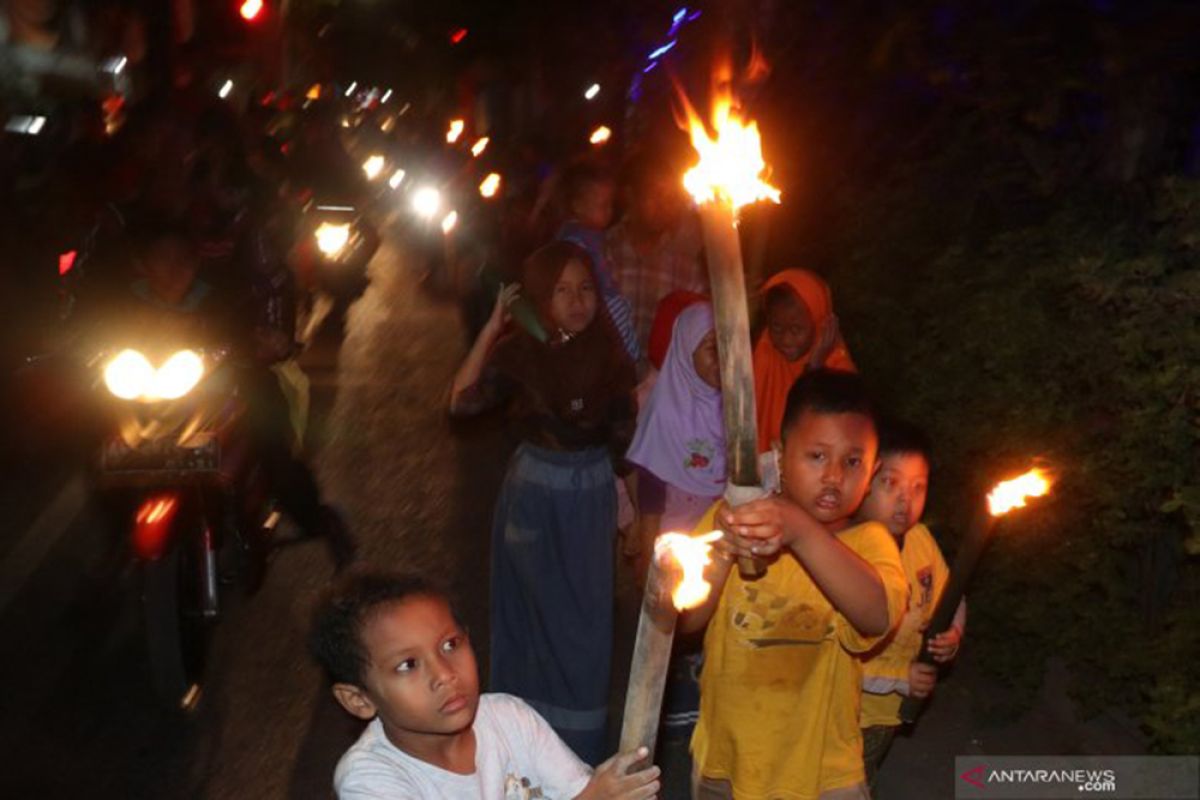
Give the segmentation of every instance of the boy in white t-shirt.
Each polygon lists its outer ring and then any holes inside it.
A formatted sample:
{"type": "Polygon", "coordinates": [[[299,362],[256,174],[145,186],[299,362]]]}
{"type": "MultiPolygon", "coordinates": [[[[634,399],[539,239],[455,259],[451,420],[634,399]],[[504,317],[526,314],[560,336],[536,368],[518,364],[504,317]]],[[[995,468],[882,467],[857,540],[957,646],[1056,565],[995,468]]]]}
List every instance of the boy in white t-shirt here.
{"type": "Polygon", "coordinates": [[[362,735],[340,760],[333,779],[339,800],[442,798],[451,800],[528,800],[532,798],[591,800],[641,800],[654,797],[660,788],[656,766],[627,775],[629,767],[646,756],[645,751],[618,755],[592,771],[562,742],[542,717],[522,700],[506,694],[480,695],[475,657],[466,634],[444,594],[420,578],[389,572],[357,570],[348,573],[317,607],[310,642],[313,653],[332,679],[334,696],[349,713],[370,723],[362,735]]]}

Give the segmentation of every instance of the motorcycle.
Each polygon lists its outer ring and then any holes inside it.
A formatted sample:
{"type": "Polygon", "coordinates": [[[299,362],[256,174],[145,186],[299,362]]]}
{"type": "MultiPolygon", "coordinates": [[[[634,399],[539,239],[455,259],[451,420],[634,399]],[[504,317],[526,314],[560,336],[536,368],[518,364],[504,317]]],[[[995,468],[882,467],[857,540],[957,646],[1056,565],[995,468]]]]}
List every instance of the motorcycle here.
{"type": "Polygon", "coordinates": [[[101,446],[96,479],[101,491],[130,513],[128,534],[142,579],[141,593],[146,651],[156,693],[167,705],[190,712],[198,704],[211,629],[222,612],[222,585],[233,574],[241,574],[248,594],[261,586],[270,538],[280,514],[270,510],[270,499],[240,426],[245,410],[226,351],[159,346],[105,351],[94,360],[106,392],[112,432],[101,446]]]}

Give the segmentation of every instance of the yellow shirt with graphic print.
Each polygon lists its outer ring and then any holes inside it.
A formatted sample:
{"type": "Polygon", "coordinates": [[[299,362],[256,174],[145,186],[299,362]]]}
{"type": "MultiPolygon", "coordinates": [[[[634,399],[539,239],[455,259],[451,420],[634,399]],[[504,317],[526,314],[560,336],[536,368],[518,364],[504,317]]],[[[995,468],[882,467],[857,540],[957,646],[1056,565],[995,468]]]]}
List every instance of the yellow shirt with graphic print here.
{"type": "Polygon", "coordinates": [[[935,540],[926,526],[918,523],[905,534],[900,556],[910,591],[909,605],[899,625],[888,639],[864,659],[861,724],[863,728],[879,725],[895,726],[900,724],[899,709],[908,686],[910,665],[919,653],[924,629],[928,624],[949,577],[949,569],[935,540]]]}
{"type": "MultiPolygon", "coordinates": [[[[692,741],[693,760],[703,777],[729,780],[737,800],[812,800],[825,791],[864,782],[859,712],[862,667],[857,655],[866,652],[883,637],[863,636],[834,608],[795,557],[786,550],[758,580],[744,581],[734,568],[725,586],[704,638],[705,661],[701,676],[701,710],[692,741]]],[[[904,612],[908,590],[895,541],[881,523],[868,522],[844,530],[836,536],[879,573],[885,589],[890,623],[894,625],[904,612]]],[[[699,532],[714,530],[715,505],[695,528],[699,532]]]]}

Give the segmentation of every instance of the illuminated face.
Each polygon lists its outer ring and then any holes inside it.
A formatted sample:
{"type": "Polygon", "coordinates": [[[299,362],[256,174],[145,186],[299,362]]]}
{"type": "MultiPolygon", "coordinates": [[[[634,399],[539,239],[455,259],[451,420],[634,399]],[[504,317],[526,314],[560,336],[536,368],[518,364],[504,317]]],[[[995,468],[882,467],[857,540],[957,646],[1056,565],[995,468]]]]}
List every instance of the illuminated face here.
{"type": "Polygon", "coordinates": [[[700,342],[693,354],[693,365],[700,378],[707,384],[716,389],[720,390],[720,367],[717,348],[715,331],[710,331],[700,342]]]}
{"type": "Polygon", "coordinates": [[[815,332],[815,326],[811,315],[805,303],[790,290],[785,299],[770,303],[766,311],[767,329],[772,345],[789,361],[794,362],[803,357],[812,348],[815,332]]]}
{"type": "Polygon", "coordinates": [[[860,518],[882,522],[896,538],[901,537],[921,519],[925,506],[929,472],[929,465],[924,456],[917,453],[894,453],[881,457],[879,471],[872,480],[868,494],[859,513],[860,518]]]}
{"type": "Polygon", "coordinates": [[[613,182],[601,180],[588,183],[580,189],[572,204],[572,211],[577,220],[584,225],[595,230],[603,230],[612,223],[615,189],[613,182]]]}
{"type": "Polygon", "coordinates": [[[361,631],[362,643],[370,658],[359,688],[340,684],[334,688],[358,693],[350,703],[338,696],[351,713],[364,718],[378,715],[390,740],[400,746],[415,739],[458,734],[470,728],[474,720],[478,704],[479,690],[476,659],[466,634],[455,620],[446,602],[438,597],[416,596],[378,608],[364,623],[361,631]]]}
{"type": "Polygon", "coordinates": [[[860,506],[866,493],[874,470],[878,441],[873,421],[867,416],[856,413],[823,413],[804,411],[784,432],[781,468],[784,494],[832,532],[836,532],[848,526],[850,519],[860,506]]]}
{"type": "Polygon", "coordinates": [[[595,318],[597,307],[597,292],[595,284],[589,271],[584,264],[576,260],[572,260],[566,266],[554,287],[550,305],[550,317],[557,327],[571,334],[578,334],[587,328],[595,318]]]}

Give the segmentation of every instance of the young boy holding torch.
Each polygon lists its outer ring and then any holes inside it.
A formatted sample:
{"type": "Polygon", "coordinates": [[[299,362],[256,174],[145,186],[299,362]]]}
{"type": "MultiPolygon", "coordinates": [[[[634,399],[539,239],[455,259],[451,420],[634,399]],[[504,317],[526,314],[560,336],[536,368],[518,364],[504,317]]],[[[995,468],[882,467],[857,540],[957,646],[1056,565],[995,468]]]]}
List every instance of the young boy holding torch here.
{"type": "MultiPolygon", "coordinates": [[[[869,787],[874,795],[877,772],[900,724],[900,705],[904,696],[923,698],[931,694],[937,679],[937,668],[917,659],[923,635],[949,577],[949,569],[930,531],[920,522],[924,509],[930,469],[931,449],[927,438],[919,429],[899,421],[884,421],[880,427],[879,468],[857,517],[862,521],[874,520],[886,526],[898,545],[911,594],[908,610],[892,635],[864,659],[861,725],[863,730],[864,764],[869,787]]],[[[929,651],[936,663],[948,662],[956,656],[965,624],[966,610],[964,601],[958,607],[952,626],[929,640],[929,651]]]]}
{"type": "Polygon", "coordinates": [[[531,798],[574,798],[578,800],[650,800],[660,788],[656,766],[629,773],[630,766],[647,755],[645,749],[616,756],[592,771],[572,752],[538,713],[522,700],[507,694],[480,694],[475,657],[466,632],[443,593],[419,577],[360,568],[345,575],[317,608],[310,639],[311,650],[332,679],[334,697],[351,714],[369,723],[360,738],[340,759],[333,779],[339,800],[402,798],[409,800],[527,800],[531,798]]]}
{"type": "Polygon", "coordinates": [[[805,800],[867,798],[859,723],[861,664],[857,656],[870,650],[900,620],[909,594],[897,547],[882,523],[853,521],[876,468],[877,437],[872,407],[859,377],[848,373],[817,369],[798,379],[788,395],[782,426],[781,494],[733,508],[719,503],[700,521],[699,532],[719,526],[725,533],[709,575],[714,589],[708,602],[680,618],[682,630],[695,630],[710,622],[705,638],[706,661],[701,678],[701,712],[692,743],[695,798],[795,798],[805,800]],[[757,557],[768,564],[762,578],[746,580],[730,565],[739,556],[757,557]]]}

